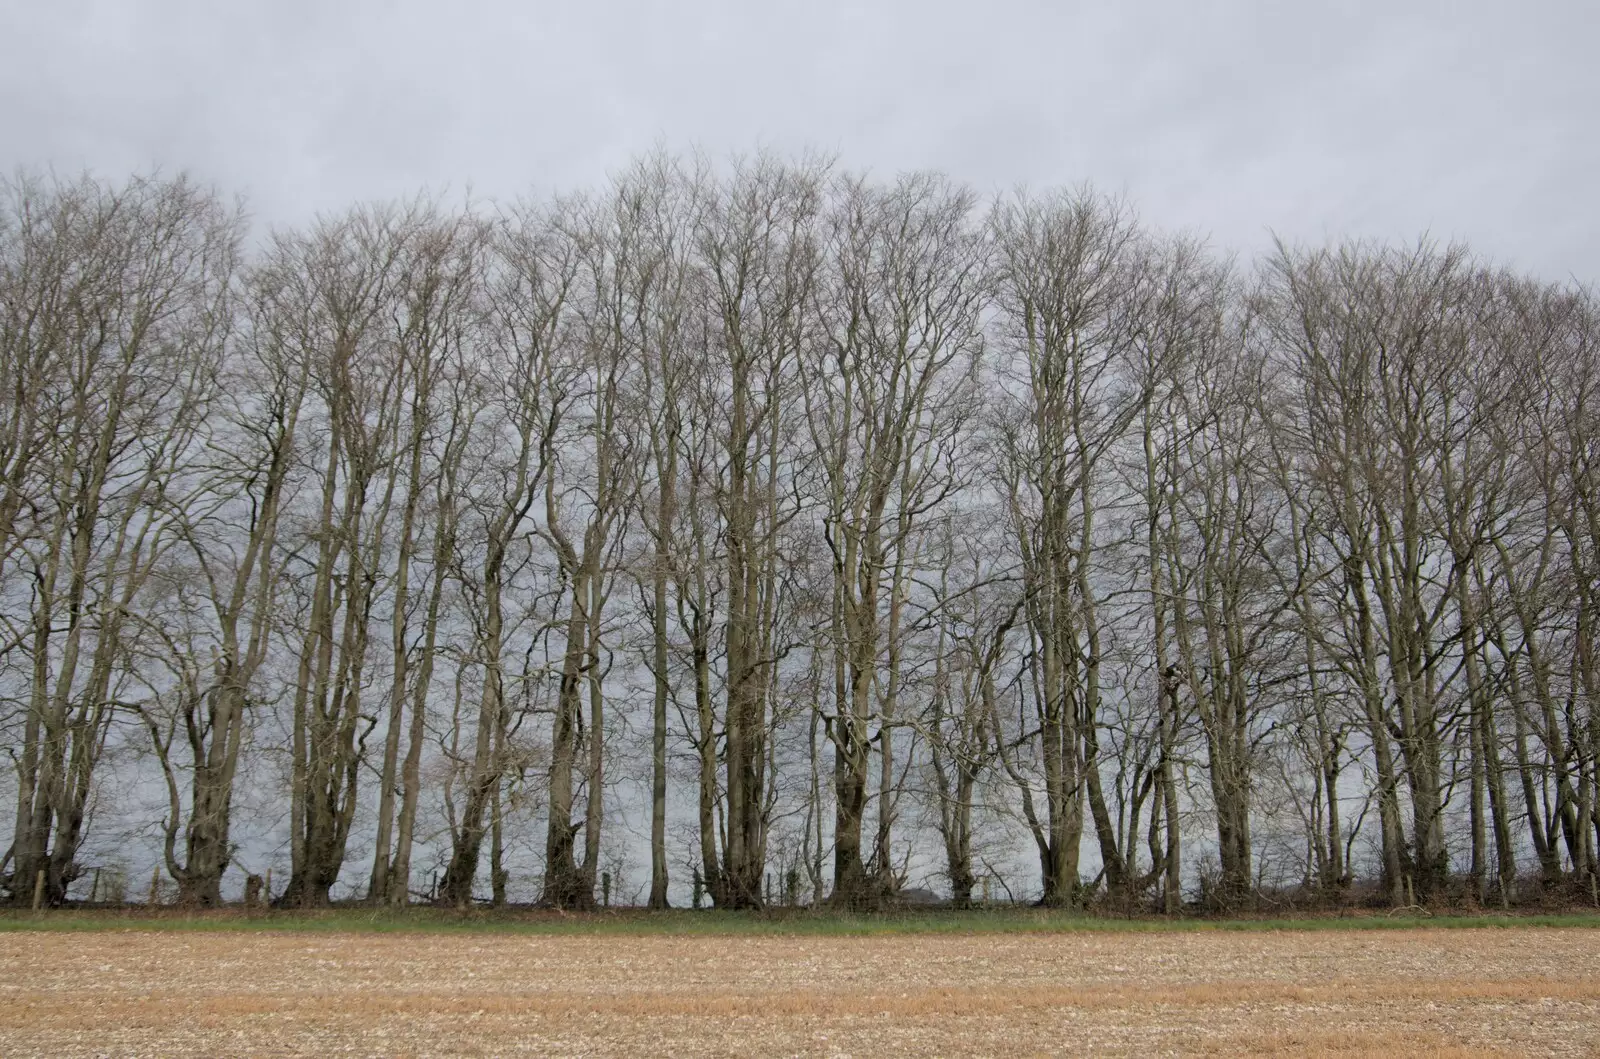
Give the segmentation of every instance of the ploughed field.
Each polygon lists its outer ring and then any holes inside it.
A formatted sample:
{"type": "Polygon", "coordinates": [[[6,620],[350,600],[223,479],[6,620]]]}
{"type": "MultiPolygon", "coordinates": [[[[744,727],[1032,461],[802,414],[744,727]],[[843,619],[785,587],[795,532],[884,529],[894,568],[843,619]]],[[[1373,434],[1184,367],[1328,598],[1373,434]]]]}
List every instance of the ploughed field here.
{"type": "Polygon", "coordinates": [[[996,933],[854,936],[677,936],[657,934],[373,933],[121,930],[0,932],[0,1056],[494,1056],[814,1056],[1127,1054],[1600,1055],[1600,930],[1526,927],[1513,929],[996,933]]]}

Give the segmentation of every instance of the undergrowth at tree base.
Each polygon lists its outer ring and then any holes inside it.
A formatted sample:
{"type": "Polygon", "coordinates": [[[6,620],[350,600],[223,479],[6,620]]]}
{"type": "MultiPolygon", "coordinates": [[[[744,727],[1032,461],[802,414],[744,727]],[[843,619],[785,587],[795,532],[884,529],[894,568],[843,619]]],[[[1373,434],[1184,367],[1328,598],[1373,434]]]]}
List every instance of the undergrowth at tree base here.
{"type": "Polygon", "coordinates": [[[398,909],[338,904],[323,910],[266,910],[229,906],[211,909],[124,907],[71,907],[38,912],[0,909],[0,930],[182,930],[430,932],[467,931],[514,934],[863,935],[966,933],[1169,931],[1237,931],[1545,927],[1600,928],[1600,911],[1581,909],[1470,913],[1416,907],[1387,910],[1360,908],[1289,915],[1134,915],[1116,916],[1016,906],[971,910],[896,910],[856,914],[794,907],[755,912],[621,909],[576,914],[531,906],[455,909],[420,906],[398,909]]]}

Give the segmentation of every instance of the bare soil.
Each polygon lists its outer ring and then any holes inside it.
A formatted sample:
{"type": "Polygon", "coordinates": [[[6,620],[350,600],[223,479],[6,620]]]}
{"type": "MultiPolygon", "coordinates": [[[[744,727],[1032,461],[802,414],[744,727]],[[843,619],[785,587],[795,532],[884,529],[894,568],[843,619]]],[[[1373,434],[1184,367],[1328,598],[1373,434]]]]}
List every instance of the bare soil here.
{"type": "Polygon", "coordinates": [[[1600,1055],[1600,931],[1520,928],[1443,930],[906,935],[871,937],[722,937],[112,931],[0,933],[0,1054],[4,1056],[540,1056],[1259,1055],[1600,1055]]]}

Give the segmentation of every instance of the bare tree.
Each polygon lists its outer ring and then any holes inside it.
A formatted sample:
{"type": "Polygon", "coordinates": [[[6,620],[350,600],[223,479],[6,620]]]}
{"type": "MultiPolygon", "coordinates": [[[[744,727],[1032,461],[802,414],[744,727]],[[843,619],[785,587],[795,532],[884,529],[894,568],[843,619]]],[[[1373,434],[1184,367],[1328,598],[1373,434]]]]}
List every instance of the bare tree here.
{"type": "Polygon", "coordinates": [[[506,770],[507,706],[505,660],[507,633],[506,593],[521,565],[529,562],[537,522],[533,513],[548,485],[562,418],[568,411],[575,373],[570,364],[572,300],[580,269],[579,251],[562,227],[561,209],[525,204],[507,217],[498,247],[498,265],[491,292],[492,334],[481,371],[480,387],[466,397],[488,404],[470,495],[461,498],[471,518],[472,559],[462,558],[463,569],[476,560],[470,577],[475,614],[473,659],[481,668],[481,695],[464,782],[465,797],[453,831],[453,853],[442,884],[442,899],[464,905],[471,900],[490,811],[506,770]]]}
{"type": "Polygon", "coordinates": [[[1528,865],[1551,894],[1600,894],[1600,512],[1595,294],[1486,267],[1454,245],[1277,247],[1250,277],[1196,242],[1141,230],[1125,205],[1087,190],[1002,196],[981,219],[972,192],[932,173],[874,182],[814,157],[683,161],[657,151],[590,196],[530,198],[498,210],[415,201],[358,208],[270,236],[245,257],[241,214],[184,179],[11,179],[0,190],[0,733],[17,799],[0,881],[13,900],[67,901],[90,860],[122,834],[145,834],[187,903],[221,903],[230,870],[286,824],[290,875],[279,903],[317,906],[350,889],[353,850],[373,903],[442,902],[509,901],[516,871],[566,909],[634,892],[626,835],[648,789],[649,905],[665,908],[676,863],[720,909],[827,898],[840,907],[876,907],[925,870],[965,905],[1017,839],[1038,851],[1040,901],[1176,911],[1186,904],[1349,899],[1373,875],[1392,905],[1461,899],[1509,904],[1528,865]],[[433,885],[413,883],[414,861],[434,858],[433,885]]]}
{"type": "Polygon", "coordinates": [[[297,462],[298,423],[310,380],[299,361],[286,357],[272,306],[284,276],[267,266],[250,277],[246,295],[249,321],[241,349],[223,376],[228,384],[218,395],[201,470],[203,490],[171,513],[191,555],[175,578],[179,606],[186,611],[209,610],[215,626],[208,630],[210,665],[194,636],[181,643],[174,634],[185,627],[180,615],[160,632],[171,648],[165,659],[181,706],[161,724],[148,712],[146,718],[168,787],[165,858],[184,901],[213,906],[221,901],[221,880],[235,853],[230,840],[231,809],[248,715],[266,697],[258,676],[270,653],[280,556],[277,545],[280,516],[291,499],[292,474],[297,462]],[[180,722],[186,739],[191,788],[187,821],[180,806],[178,763],[171,752],[175,728],[180,722]],[[190,577],[204,587],[199,599],[190,598],[183,581],[190,577]],[[180,865],[174,850],[181,829],[185,836],[185,858],[180,865]]]}
{"type": "Polygon", "coordinates": [[[415,822],[418,768],[426,704],[435,661],[442,597],[454,543],[460,463],[476,417],[476,357],[481,355],[484,307],[482,296],[490,229],[484,223],[466,215],[445,216],[423,211],[404,259],[393,325],[399,368],[407,384],[405,424],[398,426],[404,490],[389,601],[391,612],[391,674],[373,863],[367,897],[374,902],[406,903],[409,887],[409,853],[415,822]],[[422,570],[429,579],[418,636],[411,578],[425,542],[422,527],[430,503],[436,513],[431,561],[422,570]],[[400,750],[408,702],[413,713],[405,776],[401,777],[400,750]],[[394,836],[397,792],[402,835],[396,848],[394,836]],[[433,439],[443,436],[442,447],[432,450],[433,439]]]}
{"type": "MultiPolygon", "coordinates": [[[[718,906],[744,908],[761,905],[771,791],[769,774],[770,692],[784,646],[775,637],[784,577],[780,547],[783,532],[796,513],[790,496],[799,359],[809,334],[808,313],[815,282],[816,243],[823,165],[815,161],[793,166],[764,157],[741,165],[702,202],[696,238],[707,281],[708,364],[695,410],[706,419],[718,469],[710,480],[721,546],[719,576],[726,595],[720,631],[725,655],[724,723],[726,823],[720,866],[703,852],[704,872],[718,906]]],[[[710,698],[702,698],[702,847],[712,853],[706,834],[715,776],[704,768],[714,750],[710,698]]],[[[708,663],[704,625],[699,627],[696,667],[708,663]]],[[[706,584],[697,591],[696,621],[705,619],[706,584]]]]}
{"type": "Polygon", "coordinates": [[[579,277],[584,334],[580,347],[572,351],[576,370],[572,385],[573,432],[570,444],[562,447],[544,484],[544,519],[538,530],[554,552],[568,600],[558,700],[552,730],[544,901],[553,906],[587,908],[594,904],[603,823],[606,714],[603,681],[612,653],[606,643],[605,611],[621,561],[640,450],[636,432],[622,419],[628,412],[636,338],[624,290],[638,247],[639,230],[632,222],[637,201],[621,186],[610,197],[575,206],[562,222],[582,265],[579,277]],[[572,820],[579,771],[585,798],[582,822],[572,820]],[[575,839],[579,829],[584,833],[583,860],[577,861],[575,839]]]}
{"type": "Polygon", "coordinates": [[[822,501],[823,531],[830,551],[835,594],[830,643],[834,656],[834,711],[825,719],[835,754],[834,902],[849,907],[871,904],[897,886],[889,871],[888,819],[883,815],[871,876],[861,847],[873,743],[886,769],[892,767],[906,585],[916,529],[957,489],[959,453],[974,406],[984,288],[982,241],[971,221],[972,193],[935,176],[917,174],[880,190],[859,178],[841,178],[830,206],[827,280],[816,289],[824,338],[804,367],[804,394],[822,501]]]}
{"type": "Polygon", "coordinates": [[[1096,515],[1113,448],[1130,426],[1144,402],[1124,370],[1131,345],[1130,321],[1124,312],[1128,291],[1128,252],[1137,232],[1124,206],[1084,190],[1041,199],[1016,196],[996,206],[989,220],[996,258],[996,337],[1000,375],[995,384],[996,486],[1005,498],[1023,578],[1036,728],[1010,732],[1015,743],[1034,745],[1043,769],[1044,814],[1038,812],[1030,785],[1010,754],[1001,759],[1021,786],[1023,810],[1040,853],[1044,904],[1075,903],[1085,800],[1090,804],[1111,886],[1121,889],[1115,831],[1101,791],[1098,738],[1106,648],[1101,603],[1108,589],[1097,571],[1103,552],[1096,515]]]}
{"type": "Polygon", "coordinates": [[[119,709],[130,707],[130,660],[151,630],[144,618],[144,593],[182,537],[175,511],[184,511],[201,490],[191,471],[217,384],[231,322],[227,298],[239,234],[238,217],[188,180],[135,179],[118,188],[86,180],[52,187],[36,181],[11,188],[14,227],[6,249],[8,274],[5,348],[13,354],[8,436],[6,493],[0,500],[11,556],[11,584],[24,577],[29,586],[28,619],[11,627],[28,664],[24,733],[17,754],[19,783],[10,890],[17,899],[28,899],[41,872],[48,902],[59,904],[79,870],[76,860],[99,759],[119,709]],[[31,524],[19,535],[16,517],[26,506],[31,524]],[[46,438],[33,432],[45,421],[53,428],[46,438]]]}
{"type": "Polygon", "coordinates": [[[325,905],[342,867],[356,811],[360,771],[377,717],[363,709],[375,604],[378,598],[396,491],[399,425],[405,405],[406,368],[385,327],[403,279],[402,262],[417,223],[413,211],[372,206],[323,222],[307,236],[279,235],[274,251],[290,278],[282,294],[283,331],[309,377],[322,415],[315,428],[322,451],[308,469],[320,476],[320,499],[306,515],[286,567],[308,567],[305,581],[296,580],[299,657],[293,685],[291,827],[291,878],[279,900],[286,905],[325,905]]]}

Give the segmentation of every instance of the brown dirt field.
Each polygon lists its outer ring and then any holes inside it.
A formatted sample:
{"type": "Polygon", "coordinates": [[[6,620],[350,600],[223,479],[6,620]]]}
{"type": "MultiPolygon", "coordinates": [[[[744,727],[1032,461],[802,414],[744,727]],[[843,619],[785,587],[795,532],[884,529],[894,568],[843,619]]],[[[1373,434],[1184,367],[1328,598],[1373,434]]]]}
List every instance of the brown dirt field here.
{"type": "Polygon", "coordinates": [[[0,1056],[771,1056],[1284,1054],[1355,1056],[1600,1055],[1600,931],[1530,928],[1489,930],[913,935],[870,937],[732,937],[186,933],[149,930],[0,933],[0,1056]]]}

